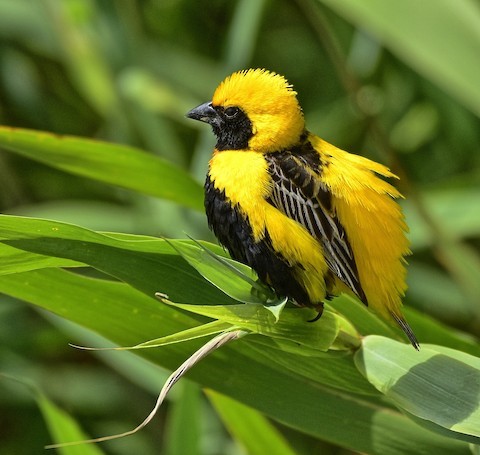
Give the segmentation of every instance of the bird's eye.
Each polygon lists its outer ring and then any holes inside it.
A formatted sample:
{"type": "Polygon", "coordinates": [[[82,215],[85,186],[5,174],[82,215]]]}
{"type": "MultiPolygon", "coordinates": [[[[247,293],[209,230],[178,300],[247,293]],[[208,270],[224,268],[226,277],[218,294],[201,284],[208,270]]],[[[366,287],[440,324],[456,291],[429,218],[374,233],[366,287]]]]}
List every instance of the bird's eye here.
{"type": "Polygon", "coordinates": [[[237,116],[240,111],[241,110],[237,107],[233,106],[229,107],[227,107],[224,111],[226,118],[231,119],[232,119],[237,116]]]}

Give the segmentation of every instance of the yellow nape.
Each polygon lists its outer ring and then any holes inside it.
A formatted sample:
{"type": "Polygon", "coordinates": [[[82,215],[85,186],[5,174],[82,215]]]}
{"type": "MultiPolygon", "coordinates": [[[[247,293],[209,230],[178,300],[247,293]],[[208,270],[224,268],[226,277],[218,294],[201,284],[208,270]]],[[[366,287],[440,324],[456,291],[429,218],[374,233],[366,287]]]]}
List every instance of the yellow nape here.
{"type": "Polygon", "coordinates": [[[251,69],[234,73],[223,81],[216,90],[213,96],[212,105],[226,107],[235,106],[240,108],[248,117],[252,124],[253,136],[249,142],[249,149],[261,153],[266,153],[284,149],[297,143],[305,128],[304,117],[296,97],[296,93],[286,79],[282,76],[264,69],[251,69]]]}

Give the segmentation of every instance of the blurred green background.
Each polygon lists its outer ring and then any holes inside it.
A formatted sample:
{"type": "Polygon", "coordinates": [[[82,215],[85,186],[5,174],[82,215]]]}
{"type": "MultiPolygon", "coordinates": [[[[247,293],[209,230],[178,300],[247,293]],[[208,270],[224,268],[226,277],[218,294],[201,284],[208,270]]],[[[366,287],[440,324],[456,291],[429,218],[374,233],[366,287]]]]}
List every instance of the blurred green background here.
{"type": "MultiPolygon", "coordinates": [[[[136,146],[186,169],[201,183],[215,139],[207,127],[185,119],[184,113],[210,98],[217,84],[233,70],[259,66],[284,74],[298,91],[309,129],[337,146],[387,164],[402,178],[398,185],[407,198],[403,205],[410,226],[413,255],[409,260],[409,291],[405,302],[456,329],[477,336],[480,332],[480,83],[480,9],[477,2],[440,0],[347,0],[343,1],[285,0],[190,1],[186,0],[0,0],[0,124],[99,139],[136,146]]],[[[62,407],[73,410],[80,422],[93,434],[108,434],[143,420],[166,373],[138,359],[88,355],[66,346],[72,340],[87,344],[105,344],[79,328],[0,295],[0,369],[33,380],[62,407]]],[[[6,213],[65,221],[98,230],[135,233],[178,238],[186,235],[213,241],[204,216],[174,204],[59,171],[0,149],[0,211],[6,213]]],[[[112,453],[175,454],[186,425],[200,438],[191,453],[208,454],[242,454],[245,450],[232,439],[195,386],[187,382],[177,388],[154,425],[134,437],[108,446],[112,453]],[[179,404],[186,401],[199,404],[186,411],[179,404]]],[[[51,439],[35,404],[25,387],[0,381],[0,454],[35,453],[51,439]]],[[[346,453],[336,448],[282,428],[300,453],[346,453]]]]}

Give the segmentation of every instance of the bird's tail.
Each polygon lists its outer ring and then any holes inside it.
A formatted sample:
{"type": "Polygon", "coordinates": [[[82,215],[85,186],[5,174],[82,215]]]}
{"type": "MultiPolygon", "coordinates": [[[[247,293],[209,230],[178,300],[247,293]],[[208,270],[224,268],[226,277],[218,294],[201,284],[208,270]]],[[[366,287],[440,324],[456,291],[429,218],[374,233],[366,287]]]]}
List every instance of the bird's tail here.
{"type": "Polygon", "coordinates": [[[391,314],[394,319],[406,335],[408,338],[413,347],[418,351],[420,347],[419,343],[413,331],[409,325],[402,316],[400,316],[392,312],[391,313],[391,314]]]}

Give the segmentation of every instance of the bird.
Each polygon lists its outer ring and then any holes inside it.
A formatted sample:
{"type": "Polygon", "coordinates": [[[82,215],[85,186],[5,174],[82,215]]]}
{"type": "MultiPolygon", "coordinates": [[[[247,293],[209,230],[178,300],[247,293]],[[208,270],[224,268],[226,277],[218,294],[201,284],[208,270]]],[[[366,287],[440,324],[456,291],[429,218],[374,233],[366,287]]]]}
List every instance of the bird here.
{"type": "Polygon", "coordinates": [[[315,308],[320,316],[325,302],[342,293],[353,295],[387,321],[398,324],[415,348],[419,348],[418,340],[402,314],[402,302],[406,289],[406,257],[410,252],[406,233],[408,229],[400,206],[396,200],[403,196],[385,178],[398,178],[385,166],[364,157],[343,151],[307,130],[304,115],[293,87],[283,75],[261,68],[238,71],[227,77],[216,89],[211,100],[190,110],[185,116],[210,125],[216,138],[216,143],[208,168],[205,184],[205,207],[208,224],[219,241],[228,251],[232,258],[251,267],[262,282],[274,290],[277,295],[286,296],[298,306],[315,308]]]}

